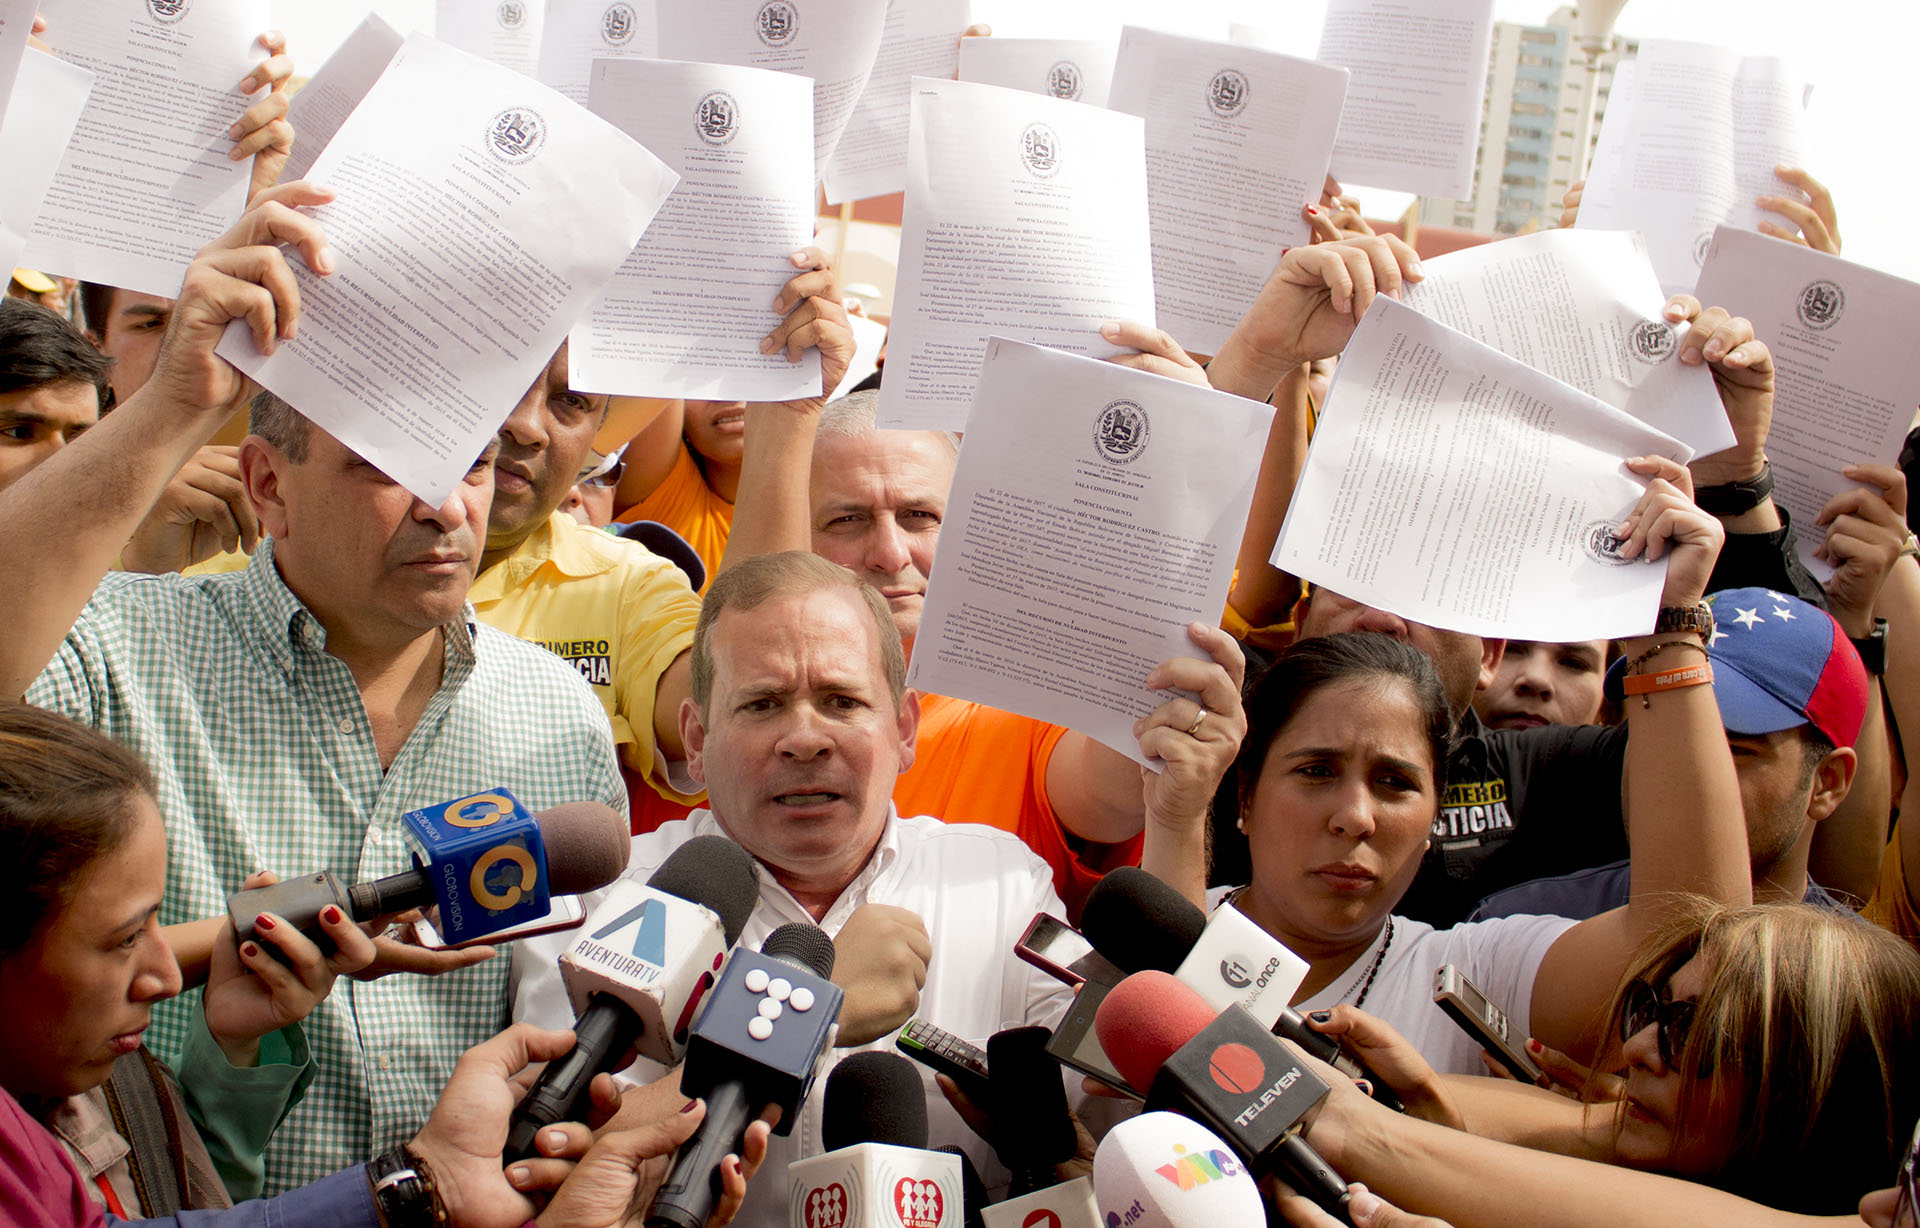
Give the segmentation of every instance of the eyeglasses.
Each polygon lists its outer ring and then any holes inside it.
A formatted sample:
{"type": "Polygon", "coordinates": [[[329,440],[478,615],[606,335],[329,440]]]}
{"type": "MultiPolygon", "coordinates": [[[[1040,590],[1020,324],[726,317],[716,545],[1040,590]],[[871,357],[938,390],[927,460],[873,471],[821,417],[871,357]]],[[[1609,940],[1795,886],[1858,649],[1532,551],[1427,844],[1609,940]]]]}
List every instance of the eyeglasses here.
{"type": "Polygon", "coordinates": [[[578,484],[597,488],[612,488],[617,486],[624,476],[626,465],[625,460],[620,460],[603,470],[582,476],[576,480],[578,484]]]}
{"type": "Polygon", "coordinates": [[[1624,1043],[1649,1026],[1655,1026],[1659,1054],[1664,1064],[1671,1068],[1675,1065],[1675,1057],[1683,1049],[1694,1019],[1695,1003],[1686,1001],[1675,1001],[1668,997],[1664,983],[1658,988],[1644,980],[1636,980],[1628,986],[1622,1015],[1620,1040],[1624,1043]]]}
{"type": "Polygon", "coordinates": [[[1897,1183],[1899,1194],[1893,1221],[1893,1228],[1915,1228],[1920,1222],[1920,1189],[1916,1188],[1917,1171],[1920,1171],[1920,1126],[1917,1126],[1898,1175],[1897,1183]]]}

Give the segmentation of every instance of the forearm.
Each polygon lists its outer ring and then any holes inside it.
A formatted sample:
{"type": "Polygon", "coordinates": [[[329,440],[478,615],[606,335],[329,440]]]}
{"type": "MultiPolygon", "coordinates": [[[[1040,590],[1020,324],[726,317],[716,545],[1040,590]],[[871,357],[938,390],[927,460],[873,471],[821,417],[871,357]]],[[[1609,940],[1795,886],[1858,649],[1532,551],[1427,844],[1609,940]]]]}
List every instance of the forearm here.
{"type": "Polygon", "coordinates": [[[788,403],[757,403],[747,406],[741,474],[732,524],[720,570],[748,557],[787,550],[807,551],[811,548],[809,480],[813,440],[823,402],[815,401],[788,403]]]}
{"type": "Polygon", "coordinates": [[[1269,561],[1303,468],[1310,439],[1309,366],[1296,366],[1282,379],[1272,398],[1275,410],[1257,477],[1251,509],[1238,552],[1235,584],[1228,603],[1250,626],[1263,627],[1288,620],[1300,590],[1298,579],[1273,567],[1269,561]]]}
{"type": "Polygon", "coordinates": [[[195,988],[204,983],[209,972],[213,944],[225,919],[216,917],[164,927],[163,933],[181,970],[183,981],[182,991],[195,988]]]}
{"type": "Polygon", "coordinates": [[[1604,1162],[1611,1152],[1609,1129],[1612,1115],[1609,1106],[1585,1106],[1555,1092],[1510,1080],[1460,1075],[1440,1075],[1446,1095],[1462,1118],[1462,1129],[1474,1135],[1519,1146],[1604,1162]]]}
{"type": "MultiPolygon", "coordinates": [[[[1901,557],[1890,572],[1875,602],[1875,615],[1888,620],[1887,670],[1881,685],[1891,711],[1907,769],[1908,782],[1903,801],[1920,793],[1920,746],[1908,747],[1905,738],[1910,732],[1920,736],[1920,561],[1901,557]]],[[[1920,812],[1903,805],[1902,814],[1912,816],[1900,824],[1905,866],[1910,874],[1920,873],[1920,812]]],[[[1908,883],[1909,896],[1920,900],[1920,884],[1908,883]]]]}
{"type": "Polygon", "coordinates": [[[1198,906],[1205,908],[1211,828],[1208,816],[1203,814],[1189,821],[1164,820],[1150,816],[1146,819],[1140,866],[1165,883],[1179,891],[1198,906]]]}

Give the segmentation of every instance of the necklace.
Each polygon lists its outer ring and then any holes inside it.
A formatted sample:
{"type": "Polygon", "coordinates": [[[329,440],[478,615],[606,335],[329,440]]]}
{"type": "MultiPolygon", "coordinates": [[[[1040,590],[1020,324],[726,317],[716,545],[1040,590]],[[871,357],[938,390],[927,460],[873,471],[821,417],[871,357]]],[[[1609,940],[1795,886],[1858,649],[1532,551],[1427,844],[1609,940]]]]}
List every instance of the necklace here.
{"type": "Polygon", "coordinates": [[[1393,939],[1394,929],[1394,920],[1391,914],[1387,918],[1385,929],[1385,939],[1359,984],[1357,995],[1354,1002],[1356,1009],[1362,1009],[1369,991],[1383,963],[1384,959],[1393,939]]]}

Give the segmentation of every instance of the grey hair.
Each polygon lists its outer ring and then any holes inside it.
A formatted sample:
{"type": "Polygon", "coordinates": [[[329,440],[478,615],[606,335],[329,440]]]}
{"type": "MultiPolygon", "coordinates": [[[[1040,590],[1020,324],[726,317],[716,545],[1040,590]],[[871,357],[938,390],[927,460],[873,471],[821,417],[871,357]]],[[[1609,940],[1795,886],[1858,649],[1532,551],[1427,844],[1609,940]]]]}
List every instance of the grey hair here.
{"type": "Polygon", "coordinates": [[[273,393],[263,390],[251,402],[249,412],[249,431],[273,444],[288,460],[296,464],[304,463],[308,456],[313,425],[309,419],[273,393]]]}
{"type": "MultiPolygon", "coordinates": [[[[816,432],[820,437],[833,436],[855,439],[863,438],[877,432],[878,389],[862,389],[830,402],[823,408],[816,432]]],[[[960,437],[952,431],[924,432],[937,435],[956,456],[960,450],[960,437]]]]}

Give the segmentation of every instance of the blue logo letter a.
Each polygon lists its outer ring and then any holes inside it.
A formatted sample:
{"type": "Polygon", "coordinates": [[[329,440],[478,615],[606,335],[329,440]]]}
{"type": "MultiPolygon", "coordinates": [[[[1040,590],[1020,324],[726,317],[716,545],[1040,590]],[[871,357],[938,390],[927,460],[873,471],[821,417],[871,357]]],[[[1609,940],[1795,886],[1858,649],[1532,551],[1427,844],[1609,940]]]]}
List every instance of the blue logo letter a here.
{"type": "Polygon", "coordinates": [[[632,948],[633,955],[639,959],[657,966],[663,966],[665,958],[666,907],[660,899],[648,899],[592,934],[594,939],[602,939],[638,921],[632,948]]]}

